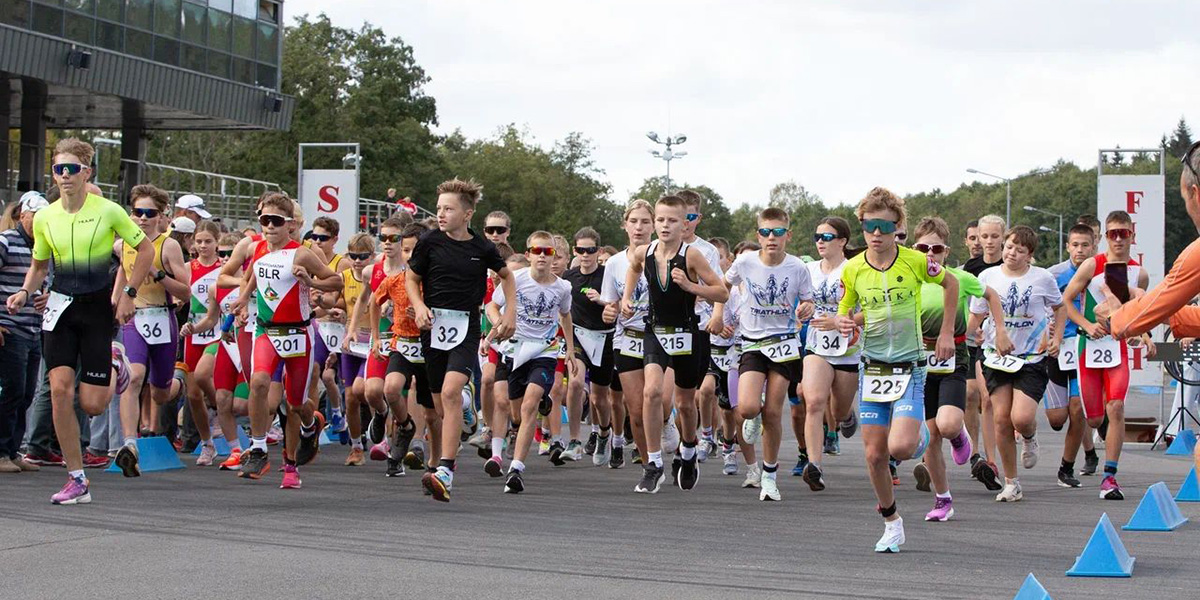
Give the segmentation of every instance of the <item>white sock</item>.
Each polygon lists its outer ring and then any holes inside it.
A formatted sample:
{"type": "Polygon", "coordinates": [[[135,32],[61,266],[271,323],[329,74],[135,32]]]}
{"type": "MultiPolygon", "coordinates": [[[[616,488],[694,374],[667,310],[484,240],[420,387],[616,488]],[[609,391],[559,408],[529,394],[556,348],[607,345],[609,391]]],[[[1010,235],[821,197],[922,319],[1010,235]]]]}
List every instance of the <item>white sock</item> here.
{"type": "Polygon", "coordinates": [[[623,435],[613,435],[612,448],[623,448],[625,445],[625,439],[623,435]]]}
{"type": "Polygon", "coordinates": [[[657,452],[649,452],[649,461],[656,466],[661,468],[663,465],[662,454],[661,450],[657,452]]]}
{"type": "Polygon", "coordinates": [[[82,470],[77,470],[69,471],[69,476],[74,479],[80,480],[86,482],[87,480],[85,473],[85,471],[81,469],[82,470]]]}
{"type": "Polygon", "coordinates": [[[514,471],[519,472],[523,472],[525,469],[525,465],[522,461],[518,460],[513,460],[510,466],[510,472],[514,471]]]}
{"type": "Polygon", "coordinates": [[[952,499],[951,494],[949,491],[944,494],[940,493],[936,493],[936,497],[942,499],[948,499],[946,500],[952,499]]]}
{"type": "Polygon", "coordinates": [[[503,447],[505,441],[504,438],[498,437],[493,437],[491,441],[492,457],[499,457],[502,455],[503,447]]]}
{"type": "Polygon", "coordinates": [[[262,437],[253,437],[251,440],[251,448],[252,450],[256,449],[261,450],[264,452],[267,452],[266,436],[262,437]]]}
{"type": "Polygon", "coordinates": [[[136,449],[136,437],[125,437],[124,440],[123,445],[128,446],[134,446],[136,449]]]}

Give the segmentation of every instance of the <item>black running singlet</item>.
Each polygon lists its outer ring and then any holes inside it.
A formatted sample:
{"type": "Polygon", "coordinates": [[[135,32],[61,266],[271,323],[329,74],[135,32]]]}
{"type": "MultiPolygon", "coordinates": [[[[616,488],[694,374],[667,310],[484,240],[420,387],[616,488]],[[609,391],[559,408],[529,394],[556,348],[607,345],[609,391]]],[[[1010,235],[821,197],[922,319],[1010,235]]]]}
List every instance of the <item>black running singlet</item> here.
{"type": "Polygon", "coordinates": [[[672,327],[695,327],[697,320],[695,310],[696,295],[685,291],[671,280],[670,274],[676,267],[687,273],[686,253],[688,248],[688,244],[682,244],[677,254],[670,259],[667,271],[667,279],[660,281],[655,250],[659,242],[654,240],[648,248],[644,267],[645,276],[649,285],[649,304],[647,326],[672,327]]]}

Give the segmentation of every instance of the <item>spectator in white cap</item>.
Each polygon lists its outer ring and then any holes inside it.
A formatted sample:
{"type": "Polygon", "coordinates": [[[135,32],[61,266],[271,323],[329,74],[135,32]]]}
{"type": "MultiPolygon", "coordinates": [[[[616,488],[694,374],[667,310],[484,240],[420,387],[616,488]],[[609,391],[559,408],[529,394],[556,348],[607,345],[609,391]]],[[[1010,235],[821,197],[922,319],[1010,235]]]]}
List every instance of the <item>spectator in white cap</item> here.
{"type": "Polygon", "coordinates": [[[204,219],[209,219],[213,216],[205,208],[205,202],[201,197],[191,194],[187,194],[178,198],[175,207],[180,215],[189,219],[195,224],[204,219]]]}

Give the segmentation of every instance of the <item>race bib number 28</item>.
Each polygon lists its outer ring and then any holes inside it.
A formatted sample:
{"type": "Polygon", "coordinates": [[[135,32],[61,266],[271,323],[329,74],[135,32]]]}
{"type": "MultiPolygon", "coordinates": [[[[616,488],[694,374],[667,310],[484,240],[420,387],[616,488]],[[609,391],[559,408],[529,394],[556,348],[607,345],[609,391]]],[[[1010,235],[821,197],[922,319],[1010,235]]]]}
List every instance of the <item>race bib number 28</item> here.
{"type": "Polygon", "coordinates": [[[1118,366],[1121,360],[1121,352],[1120,343],[1110,335],[1099,339],[1087,339],[1085,343],[1085,366],[1092,368],[1110,368],[1118,366]]]}

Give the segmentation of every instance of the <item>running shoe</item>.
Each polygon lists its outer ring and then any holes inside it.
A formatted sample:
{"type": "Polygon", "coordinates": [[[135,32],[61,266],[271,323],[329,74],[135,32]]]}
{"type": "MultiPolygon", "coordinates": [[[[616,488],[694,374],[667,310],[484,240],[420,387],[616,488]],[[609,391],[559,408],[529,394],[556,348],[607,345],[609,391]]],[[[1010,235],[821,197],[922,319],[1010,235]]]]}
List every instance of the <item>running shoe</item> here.
{"type": "MultiPolygon", "coordinates": [[[[395,427],[390,445],[389,457],[403,457],[407,455],[409,448],[416,433],[416,426],[410,417],[406,422],[395,427]]],[[[488,441],[488,448],[490,452],[490,435],[488,441]]]]}
{"type": "Polygon", "coordinates": [[[463,411],[463,418],[461,426],[461,432],[463,435],[463,439],[468,439],[477,432],[479,424],[478,415],[475,409],[475,387],[473,379],[468,379],[467,384],[462,388],[463,411]]]}
{"type": "Polygon", "coordinates": [[[551,451],[551,444],[548,438],[543,438],[539,443],[538,456],[546,456],[550,455],[551,451]]]}
{"type": "Polygon", "coordinates": [[[565,451],[565,449],[561,442],[555,441],[550,445],[548,454],[550,462],[556,466],[562,466],[566,461],[563,456],[565,451]]]}
{"type": "Polygon", "coordinates": [[[503,473],[502,463],[500,457],[494,456],[485,461],[483,470],[490,476],[494,478],[502,477],[503,473]]]}
{"type": "Polygon", "coordinates": [[[112,358],[112,364],[116,372],[116,386],[115,391],[117,395],[121,394],[127,389],[130,379],[130,364],[127,358],[123,344],[113,341],[111,350],[112,358]]]}
{"type": "Polygon", "coordinates": [[[213,463],[217,453],[215,446],[211,444],[202,444],[201,452],[196,461],[196,466],[211,466],[213,463]]]}
{"type": "Polygon", "coordinates": [[[381,414],[373,410],[371,419],[368,428],[368,434],[370,441],[374,444],[379,444],[385,437],[387,420],[390,410],[381,414]]]}
{"type": "Polygon", "coordinates": [[[618,469],[623,467],[625,463],[624,456],[624,447],[611,447],[611,455],[608,462],[609,469],[618,469]]]}
{"type": "Polygon", "coordinates": [[[405,467],[400,460],[389,458],[387,461],[387,466],[385,472],[385,477],[401,477],[406,475],[405,467]]]}
{"type": "Polygon", "coordinates": [[[324,430],[326,424],[324,416],[318,411],[314,411],[312,433],[306,437],[301,433],[298,447],[296,453],[298,466],[303,466],[311,463],[316,457],[320,449],[320,432],[324,430]]]}
{"type": "Polygon", "coordinates": [[[369,452],[370,459],[374,461],[382,461],[388,459],[390,452],[390,444],[386,438],[381,441],[373,445],[372,446],[369,452]]]}
{"type": "Polygon", "coordinates": [[[1038,461],[1039,453],[1039,445],[1036,437],[1026,439],[1022,436],[1022,461],[1024,469],[1031,469],[1035,467],[1038,461]]]}
{"type": "Polygon", "coordinates": [[[283,471],[283,477],[280,485],[280,489],[299,489],[301,486],[301,480],[298,474],[298,471],[295,465],[285,464],[283,471]]]}
{"type": "Polygon", "coordinates": [[[914,466],[913,475],[916,482],[916,489],[923,492],[931,492],[931,475],[929,469],[923,462],[919,462],[914,466]]]}
{"type": "Polygon", "coordinates": [[[476,433],[468,439],[467,443],[479,450],[490,452],[491,446],[491,432],[490,428],[485,426],[479,429],[476,433]]]}
{"type": "Polygon", "coordinates": [[[610,436],[598,437],[592,455],[592,465],[598,467],[606,465],[610,459],[610,436]]]}
{"type": "MultiPolygon", "coordinates": [[[[36,472],[41,470],[40,466],[31,463],[25,460],[22,455],[18,454],[17,457],[11,460],[12,464],[16,466],[21,472],[36,472]]],[[[106,457],[105,459],[106,463],[107,463],[106,457]]]]}
{"type": "Polygon", "coordinates": [[[68,481],[60,491],[52,496],[51,500],[53,504],[60,505],[86,504],[91,502],[91,497],[89,492],[88,483],[85,479],[77,479],[72,477],[68,477],[68,481]]]}
{"type": "Polygon", "coordinates": [[[998,502],[1016,502],[1022,500],[1023,496],[1022,490],[1019,482],[1015,481],[1011,483],[1005,483],[1001,492],[996,496],[995,501],[998,502]]]}
{"type": "Polygon", "coordinates": [[[410,449],[403,459],[404,466],[414,470],[425,469],[425,456],[423,446],[411,446],[410,449]]]}
{"type": "Polygon", "coordinates": [[[748,465],[747,475],[742,484],[741,487],[746,488],[760,488],[762,476],[762,471],[760,466],[756,464],[748,465]]]}
{"type": "Polygon", "coordinates": [[[539,402],[538,409],[538,414],[542,417],[547,417],[550,413],[553,407],[553,401],[548,394],[543,394],[543,396],[539,402]]]}
{"type": "Polygon", "coordinates": [[[763,476],[761,480],[761,487],[759,497],[760,501],[781,501],[781,495],[778,488],[776,480],[774,476],[763,476]]]}
{"type": "Polygon", "coordinates": [[[63,458],[60,454],[48,451],[44,454],[32,453],[28,453],[24,456],[26,461],[39,466],[66,466],[63,458]]]}
{"type": "Polygon", "coordinates": [[[518,429],[514,427],[509,432],[502,451],[502,457],[506,460],[512,460],[513,458],[517,442],[518,429]]]}
{"type": "Polygon", "coordinates": [[[671,466],[671,479],[672,485],[679,486],[679,474],[682,468],[683,459],[676,453],[673,458],[671,466]]]}
{"type": "Polygon", "coordinates": [[[889,457],[888,467],[892,480],[893,485],[896,486],[900,485],[900,482],[897,471],[899,465],[901,461],[899,461],[893,458],[889,457]]]}
{"type": "Polygon", "coordinates": [[[584,453],[590,456],[595,454],[599,438],[599,433],[596,431],[591,431],[584,445],[584,453]]]}
{"type": "Polygon", "coordinates": [[[722,450],[723,473],[728,476],[736,475],[738,472],[738,463],[736,453],[732,448],[722,450]]]}
{"type": "Polygon", "coordinates": [[[707,458],[716,452],[717,446],[716,442],[710,437],[701,437],[697,446],[697,458],[698,462],[702,463],[706,462],[707,458]]]}
{"type": "Polygon", "coordinates": [[[1081,486],[1081,482],[1076,478],[1074,476],[1071,470],[1065,470],[1060,468],[1058,472],[1058,486],[1066,488],[1078,488],[1081,486]]]}
{"type": "Polygon", "coordinates": [[[1080,470],[1079,474],[1082,476],[1091,476],[1096,474],[1098,468],[1099,462],[1098,454],[1093,453],[1091,456],[1085,453],[1084,466],[1080,470]]]}
{"type": "Polygon", "coordinates": [[[835,456],[840,454],[840,443],[836,433],[828,434],[825,435],[823,450],[824,454],[835,456]]]}
{"type": "Polygon", "coordinates": [[[935,497],[935,506],[925,517],[925,521],[933,521],[944,522],[950,520],[954,515],[954,510],[952,506],[952,498],[935,497]]]}
{"type": "Polygon", "coordinates": [[[856,433],[859,427],[859,423],[857,411],[852,410],[846,420],[838,423],[838,428],[844,438],[851,438],[856,433]]]}
{"type": "Polygon", "coordinates": [[[803,479],[809,486],[811,490],[815,492],[824,490],[826,486],[823,480],[823,473],[819,466],[810,462],[805,469],[803,473],[803,479]]]}
{"type": "Polygon", "coordinates": [[[981,459],[977,461],[972,469],[972,476],[982,483],[988,491],[996,491],[1002,489],[1003,485],[998,477],[997,472],[990,461],[981,459]]]}
{"type": "Polygon", "coordinates": [[[519,494],[525,490],[521,471],[511,470],[506,479],[504,489],[504,493],[515,494],[519,494]]]}
{"type": "Polygon", "coordinates": [[[568,460],[576,462],[582,459],[584,455],[582,442],[578,440],[571,440],[562,456],[563,460],[568,460]]]}
{"type": "Polygon", "coordinates": [[[422,478],[422,485],[436,501],[443,502],[449,502],[452,485],[451,480],[451,474],[445,470],[440,468],[432,472],[426,472],[422,478]]]}
{"type": "Polygon", "coordinates": [[[127,444],[120,448],[115,459],[116,464],[121,470],[124,477],[136,477],[140,476],[140,470],[138,462],[138,450],[135,444],[127,444]]]}
{"type": "Polygon", "coordinates": [[[743,440],[746,444],[753,445],[757,443],[761,437],[762,427],[762,416],[760,414],[753,419],[743,421],[742,430],[743,440]]]}
{"type": "MultiPolygon", "coordinates": [[[[423,476],[428,475],[435,474],[437,469],[424,468],[424,472],[423,476]]],[[[422,485],[422,492],[424,496],[432,496],[430,489],[422,485]]]]}
{"type": "Polygon", "coordinates": [[[885,521],[885,531],[883,535],[875,545],[875,552],[880,553],[899,553],[901,545],[905,543],[905,537],[902,518],[898,518],[893,521],[885,521]]]}
{"type": "Polygon", "coordinates": [[[639,449],[634,445],[631,456],[631,462],[634,464],[644,464],[639,449]]]}
{"type": "Polygon", "coordinates": [[[673,419],[669,419],[663,426],[661,438],[661,451],[664,453],[675,453],[678,449],[680,441],[680,433],[673,419]]]}
{"type": "Polygon", "coordinates": [[[643,476],[640,482],[635,487],[635,493],[657,494],[660,489],[662,484],[666,478],[663,468],[651,464],[645,466],[643,476]]]}
{"type": "Polygon", "coordinates": [[[229,457],[219,465],[219,470],[225,471],[240,470],[242,452],[239,448],[231,451],[229,457]]]}
{"type": "Polygon", "coordinates": [[[86,450],[82,455],[82,460],[84,468],[103,468],[108,466],[111,461],[111,459],[106,456],[98,455],[86,450]]]}
{"type": "Polygon", "coordinates": [[[347,430],[347,422],[344,416],[340,410],[336,410],[331,412],[329,427],[332,432],[341,434],[347,430]]]}
{"type": "Polygon", "coordinates": [[[970,439],[966,432],[965,427],[963,427],[956,438],[951,441],[952,453],[952,457],[956,465],[963,465],[972,457],[973,449],[970,439]]]}
{"type": "Polygon", "coordinates": [[[796,464],[792,471],[793,476],[802,476],[806,468],[810,462],[807,453],[801,450],[798,454],[798,459],[796,464]]]}
{"type": "Polygon", "coordinates": [[[244,458],[240,468],[239,477],[252,479],[256,480],[259,479],[270,470],[270,463],[269,458],[266,452],[260,449],[254,448],[244,454],[244,458]]]}
{"type": "Polygon", "coordinates": [[[366,463],[366,457],[362,448],[352,448],[345,461],[343,466],[364,466],[366,463]]]}
{"type": "Polygon", "coordinates": [[[1120,486],[1112,475],[1108,475],[1104,477],[1101,485],[1101,489],[1099,497],[1106,500],[1123,500],[1124,496],[1120,486]]]}
{"type": "Polygon", "coordinates": [[[266,436],[266,443],[269,445],[276,445],[283,441],[284,433],[278,422],[274,422],[269,429],[266,436]]]}

